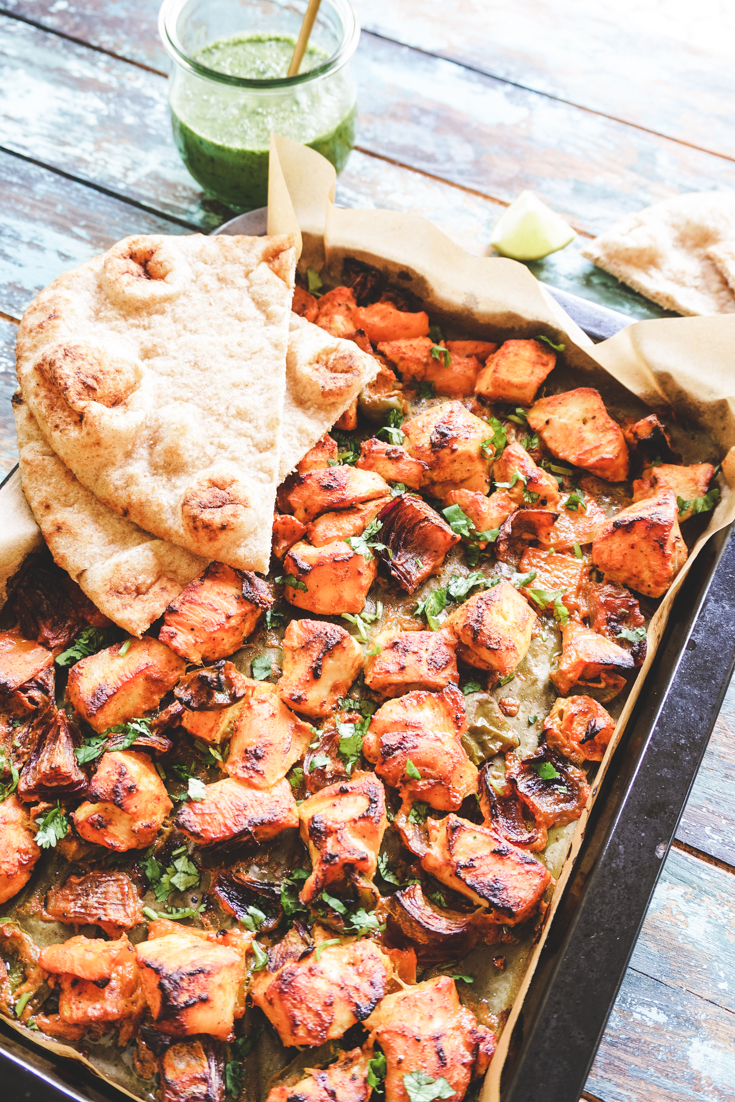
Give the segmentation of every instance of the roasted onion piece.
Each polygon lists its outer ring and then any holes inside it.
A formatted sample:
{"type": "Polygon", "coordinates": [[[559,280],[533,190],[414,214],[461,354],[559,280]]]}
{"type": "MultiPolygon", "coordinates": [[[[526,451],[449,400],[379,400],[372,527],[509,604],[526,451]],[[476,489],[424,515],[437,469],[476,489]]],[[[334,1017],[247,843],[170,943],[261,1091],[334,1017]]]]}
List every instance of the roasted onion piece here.
{"type": "Polygon", "coordinates": [[[46,725],[38,731],[35,745],[22,771],[18,787],[19,796],[26,801],[51,799],[56,800],[78,794],[87,788],[87,777],[80,768],[74,752],[81,739],[75,725],[71,723],[63,710],[56,710],[46,725]]]}
{"type": "Polygon", "coordinates": [[[222,1045],[208,1037],[203,1037],[174,1043],[164,1051],[160,1060],[161,1102],[221,1102],[225,1095],[225,1061],[222,1045]]]}
{"type": "Polygon", "coordinates": [[[613,699],[626,684],[623,674],[636,666],[632,655],[616,643],[571,619],[562,629],[563,650],[556,670],[549,675],[559,693],[566,694],[577,685],[596,690],[600,699],[606,701],[613,699]]]}
{"type": "Polygon", "coordinates": [[[651,414],[624,429],[623,434],[635,460],[638,470],[655,461],[667,463],[680,463],[680,455],[673,449],[670,438],[664,426],[655,414],[651,414]]]}
{"type": "Polygon", "coordinates": [[[516,510],[502,523],[495,546],[495,552],[498,560],[518,566],[528,544],[537,541],[543,543],[548,541],[548,534],[560,514],[549,509],[537,509],[526,508],[516,510]]]}
{"type": "Polygon", "coordinates": [[[647,650],[646,634],[640,635],[641,629],[645,629],[645,621],[638,601],[629,590],[616,583],[607,582],[603,583],[590,583],[585,592],[586,605],[591,629],[629,650],[635,666],[641,665],[645,659],[647,650]],[[630,639],[630,635],[639,637],[630,639]]]}
{"type": "Polygon", "coordinates": [[[250,908],[257,908],[265,917],[259,927],[259,932],[267,933],[276,928],[283,914],[280,898],[281,889],[280,885],[258,880],[244,871],[236,869],[223,869],[218,872],[212,886],[212,892],[218,899],[223,910],[239,919],[245,918],[249,913],[250,908]]]}
{"type": "Polygon", "coordinates": [[[558,698],[544,723],[543,734],[547,744],[576,764],[581,764],[584,760],[601,761],[615,729],[615,721],[599,702],[587,696],[571,696],[566,698],[558,698]]]}
{"type": "Polygon", "coordinates": [[[464,912],[438,908],[428,900],[420,883],[415,883],[391,895],[388,905],[387,930],[392,941],[399,945],[408,944],[415,949],[418,961],[422,964],[434,963],[463,957],[477,945],[481,934],[481,927],[474,912],[464,912]]]}
{"type": "Polygon", "coordinates": [[[142,901],[134,884],[125,872],[112,870],[95,870],[83,876],[70,876],[62,887],[53,887],[48,893],[44,917],[75,926],[91,924],[100,926],[111,939],[119,937],[122,932],[132,929],[143,921],[142,901]]]}
{"type": "Polygon", "coordinates": [[[196,669],[182,678],[174,690],[174,695],[179,702],[191,711],[220,710],[228,707],[245,697],[248,682],[236,669],[231,661],[220,660],[207,667],[196,669]]]}
{"type": "Polygon", "coordinates": [[[528,822],[528,809],[520,799],[513,785],[506,783],[496,788],[491,778],[491,767],[489,763],[480,771],[479,782],[479,801],[484,820],[488,826],[493,826],[512,844],[533,852],[541,851],[545,848],[547,840],[547,830],[534,821],[528,822]]]}
{"type": "Polygon", "coordinates": [[[459,542],[459,538],[439,514],[421,498],[412,494],[402,494],[388,503],[377,517],[383,524],[377,536],[386,549],[377,548],[377,554],[388,570],[405,591],[411,593],[442,564],[449,549],[459,542]]]}
{"type": "Polygon", "coordinates": [[[520,797],[539,825],[547,829],[556,824],[563,824],[579,819],[590,795],[590,788],[584,772],[572,765],[549,748],[541,748],[536,753],[519,761],[508,770],[507,776],[514,784],[520,797]]]}
{"type": "Polygon", "coordinates": [[[50,649],[65,648],[83,628],[88,626],[101,627],[111,624],[108,618],[101,614],[66,572],[56,565],[48,553],[28,555],[19,571],[8,582],[8,606],[16,618],[22,635],[50,649]]]}

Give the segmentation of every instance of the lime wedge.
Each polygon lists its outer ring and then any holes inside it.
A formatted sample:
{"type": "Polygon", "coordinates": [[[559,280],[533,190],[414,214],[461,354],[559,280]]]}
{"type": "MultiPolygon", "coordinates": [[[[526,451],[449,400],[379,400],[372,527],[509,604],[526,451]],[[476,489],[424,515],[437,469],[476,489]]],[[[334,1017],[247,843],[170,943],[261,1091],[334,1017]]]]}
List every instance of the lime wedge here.
{"type": "Polygon", "coordinates": [[[533,260],[540,259],[567,246],[577,235],[564,219],[553,211],[531,191],[525,190],[510,206],[495,225],[490,243],[501,255],[519,260],[533,260]]]}

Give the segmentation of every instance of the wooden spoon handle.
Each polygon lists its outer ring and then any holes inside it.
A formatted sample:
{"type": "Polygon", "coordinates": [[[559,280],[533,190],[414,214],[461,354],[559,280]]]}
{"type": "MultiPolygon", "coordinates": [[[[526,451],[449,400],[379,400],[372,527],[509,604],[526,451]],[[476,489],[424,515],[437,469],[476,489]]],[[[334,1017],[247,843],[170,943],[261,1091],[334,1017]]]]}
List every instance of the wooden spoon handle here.
{"type": "Polygon", "coordinates": [[[298,74],[311,33],[315,21],[320,7],[321,0],[309,0],[308,6],[304,16],[299,35],[289,67],[287,75],[290,77],[298,74]]]}

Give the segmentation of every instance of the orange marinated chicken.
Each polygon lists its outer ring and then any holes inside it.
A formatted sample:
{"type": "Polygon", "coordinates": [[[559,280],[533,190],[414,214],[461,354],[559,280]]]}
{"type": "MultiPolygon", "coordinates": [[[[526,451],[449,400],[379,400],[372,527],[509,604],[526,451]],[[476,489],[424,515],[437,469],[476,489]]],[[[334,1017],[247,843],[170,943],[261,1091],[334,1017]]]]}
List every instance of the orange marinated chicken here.
{"type": "Polygon", "coordinates": [[[324,546],[328,544],[362,534],[367,526],[391,499],[389,494],[363,504],[336,511],[324,513],[313,520],[305,530],[305,539],[315,547],[324,546]]]}
{"type": "Polygon", "coordinates": [[[130,877],[125,872],[104,869],[93,871],[81,876],[70,876],[62,886],[52,887],[47,896],[44,916],[75,927],[86,925],[99,925],[110,938],[118,937],[122,932],[131,930],[143,921],[142,900],[130,877]]]}
{"type": "Polygon", "coordinates": [[[16,630],[0,631],[0,695],[9,694],[46,669],[53,666],[55,656],[47,648],[25,638],[16,630]]]}
{"type": "Polygon", "coordinates": [[[82,659],[71,668],[68,681],[67,695],[78,714],[98,732],[140,716],[157,707],[164,695],[171,690],[185,671],[185,662],[167,646],[145,635],[142,639],[126,640],[82,659]]]}
{"type": "Polygon", "coordinates": [[[366,502],[375,498],[388,496],[391,490],[383,478],[371,471],[359,470],[346,464],[311,471],[297,477],[288,495],[288,500],[297,519],[306,524],[325,511],[345,508],[366,502]]]}
{"type": "Polygon", "coordinates": [[[360,313],[352,287],[339,286],[322,295],[318,302],[317,314],[313,320],[318,326],[334,336],[349,338],[358,329],[362,328],[360,313]]]}
{"type": "Polygon", "coordinates": [[[265,1102],[368,1102],[373,1090],[367,1083],[368,1067],[373,1053],[369,1050],[363,1051],[357,1048],[347,1052],[342,1052],[337,1060],[324,1069],[309,1069],[291,1076],[283,1083],[272,1087],[265,1102]]]}
{"type": "Polygon", "coordinates": [[[87,791],[87,799],[71,815],[76,831],[86,840],[120,852],[146,847],[152,843],[165,818],[174,807],[149,755],[133,751],[113,751],[102,754],[87,791]]]}
{"type": "Polygon", "coordinates": [[[522,923],[533,914],[552,878],[545,866],[524,850],[510,844],[493,828],[477,826],[451,813],[442,820],[427,819],[430,846],[421,861],[424,869],[445,885],[470,899],[474,904],[486,908],[489,920],[508,925],[522,923]]]}
{"type": "Polygon", "coordinates": [[[542,610],[545,600],[549,609],[553,609],[553,600],[549,600],[550,595],[563,592],[561,598],[562,602],[570,612],[580,612],[583,590],[588,578],[589,569],[585,562],[572,555],[548,551],[538,548],[526,547],[520,562],[519,569],[524,575],[535,570],[535,577],[525,586],[518,586],[518,592],[526,598],[533,609],[537,611],[542,610]]]}
{"type": "Polygon", "coordinates": [[[607,522],[595,538],[592,547],[592,563],[605,574],[606,580],[621,583],[646,596],[659,597],[666,593],[688,557],[687,549],[680,532],[676,495],[667,489],[654,498],[648,498],[628,506],[607,522]]]}
{"type": "Polygon", "coordinates": [[[435,395],[458,398],[473,395],[481,363],[474,355],[464,355],[457,351],[451,352],[442,340],[437,344],[428,337],[418,337],[413,339],[389,341],[379,344],[378,349],[397,370],[405,383],[426,382],[433,383],[435,395]]]}
{"type": "Polygon", "coordinates": [[[627,479],[629,471],[629,458],[627,446],[621,428],[609,415],[598,391],[587,386],[542,399],[535,404],[528,414],[528,422],[554,456],[572,463],[611,482],[619,482],[627,479]]]}
{"type": "Polygon", "coordinates": [[[47,946],[40,952],[39,965],[58,979],[56,983],[59,991],[59,1017],[63,1023],[88,1027],[98,1023],[116,1022],[126,1018],[141,1017],[144,1005],[140,985],[140,977],[134,948],[124,934],[118,941],[107,941],[76,936],[61,944],[47,946]]]}
{"type": "Polygon", "coordinates": [[[284,577],[295,579],[295,584],[286,580],[285,595],[289,603],[304,610],[324,615],[340,615],[344,613],[360,613],[364,607],[367,594],[377,575],[377,559],[368,559],[354,551],[347,542],[339,540],[318,548],[304,542],[297,543],[290,550],[284,562],[284,577]]]}
{"type": "Polygon", "coordinates": [[[451,614],[442,626],[453,631],[459,640],[457,656],[472,667],[495,671],[501,678],[512,672],[524,658],[528,650],[534,625],[537,618],[536,613],[513,585],[504,580],[496,586],[474,595],[451,614]]]}
{"type": "Polygon", "coordinates": [[[506,402],[528,407],[533,402],[537,391],[556,364],[556,354],[547,344],[534,340],[509,340],[504,342],[496,352],[488,358],[477,380],[475,389],[476,393],[494,402],[506,402]]]}
{"type": "Polygon", "coordinates": [[[357,328],[363,329],[371,343],[376,344],[387,341],[395,341],[427,336],[429,330],[429,318],[425,311],[410,312],[398,309],[392,301],[383,300],[359,309],[357,328]]]}
{"type": "Polygon", "coordinates": [[[356,468],[375,472],[388,482],[401,482],[409,489],[418,490],[426,469],[426,464],[412,457],[404,447],[397,445],[391,445],[374,437],[362,442],[359,458],[356,463],[356,468]]]}
{"type": "Polygon", "coordinates": [[[278,692],[285,703],[298,712],[311,717],[325,717],[332,712],[339,698],[345,696],[364,665],[360,644],[343,628],[334,624],[308,619],[290,621],[283,638],[283,673],[277,684],[278,692]]]}
{"type": "Polygon", "coordinates": [[[192,711],[185,709],[181,717],[181,726],[191,734],[195,739],[199,739],[213,745],[217,745],[230,739],[236,728],[237,720],[242,708],[242,702],[238,701],[234,704],[223,709],[201,710],[192,711]]]}
{"type": "Polygon", "coordinates": [[[541,537],[542,545],[553,547],[557,550],[571,550],[576,542],[581,548],[592,543],[604,526],[607,520],[606,514],[593,498],[580,489],[572,493],[563,493],[557,507],[558,516],[548,533],[541,537]]]}
{"type": "Polygon", "coordinates": [[[424,581],[441,567],[447,553],[461,539],[453,531],[445,519],[422,498],[414,494],[405,493],[396,497],[381,511],[380,518],[381,526],[377,535],[383,547],[376,550],[389,572],[405,591],[412,593],[424,581]]]}
{"type": "Polygon", "coordinates": [[[181,679],[175,690],[178,705],[184,708],[179,717],[180,725],[193,736],[215,746],[231,737],[244,699],[252,685],[251,680],[239,673],[231,662],[219,660],[209,667],[198,667],[181,679]]]}
{"type": "Polygon", "coordinates": [[[556,508],[560,498],[558,483],[554,477],[538,467],[526,450],[518,443],[509,443],[493,466],[493,478],[498,489],[505,490],[509,497],[518,505],[533,504],[540,507],[556,508]]]}
{"type": "Polygon", "coordinates": [[[478,340],[448,340],[446,343],[447,347],[452,355],[467,357],[475,357],[483,364],[487,361],[488,357],[497,351],[498,347],[497,343],[478,340]]]}
{"type": "Polygon", "coordinates": [[[318,310],[318,300],[301,286],[295,285],[291,309],[293,313],[305,318],[308,322],[314,322],[317,316],[318,310]]]}
{"type": "Polygon", "coordinates": [[[255,788],[229,777],[205,786],[205,795],[201,800],[189,801],[180,807],[175,820],[177,828],[199,845],[209,845],[239,836],[258,843],[269,840],[285,829],[298,827],[298,813],[290,784],[284,778],[269,789],[255,788]]]}
{"type": "Polygon", "coordinates": [[[328,469],[332,463],[336,464],[338,457],[338,447],[336,442],[327,432],[303,457],[297,465],[296,470],[300,475],[313,470],[328,469]]]}
{"type": "Polygon", "coordinates": [[[233,721],[229,755],[224,766],[231,777],[252,787],[268,790],[284,778],[289,770],[304,754],[312,736],[312,728],[286,707],[279,695],[277,687],[267,682],[248,681],[246,694],[233,721]]]}
{"type": "Polygon", "coordinates": [[[491,434],[487,423],[467,411],[460,402],[452,402],[413,416],[401,425],[407,451],[416,459],[426,464],[427,470],[421,486],[430,495],[442,498],[451,491],[462,488],[487,493],[489,486],[488,460],[483,453],[482,447],[491,434]]]}
{"type": "Polygon", "coordinates": [[[16,794],[10,794],[0,805],[0,905],[16,895],[23,888],[30,878],[41,851],[35,841],[35,835],[30,825],[29,813],[16,794]]]}
{"type": "Polygon", "coordinates": [[[383,785],[373,773],[356,771],[349,780],[328,786],[308,798],[299,808],[301,837],[309,851],[313,868],[300,893],[301,902],[308,903],[317,898],[323,889],[335,883],[353,882],[359,887],[372,884],[377,868],[377,855],[388,823],[383,785]]]}
{"type": "Polygon", "coordinates": [[[483,1075],[495,1050],[495,1038],[492,1032],[478,1023],[474,1014],[460,1003],[454,980],[449,976],[441,975],[387,995],[365,1023],[372,1039],[380,1045],[386,1057],[385,1102],[412,1102],[403,1077],[419,1071],[436,1081],[444,1079],[455,1093],[450,1096],[454,1099],[463,1099],[472,1077],[483,1075]]]}
{"type": "Polygon", "coordinates": [[[232,1038],[232,1031],[245,971],[245,956],[241,950],[230,945],[216,944],[200,938],[195,939],[179,931],[141,943],[135,949],[145,999],[157,1029],[173,1037],[207,1034],[225,1041],[232,1038]]]}
{"type": "Polygon", "coordinates": [[[264,1012],[286,1046],[299,1045],[314,1047],[339,1038],[354,1024],[367,1018],[386,993],[393,969],[389,955],[371,938],[324,946],[318,953],[313,952],[299,960],[289,960],[274,972],[263,970],[254,975],[250,992],[254,1003],[264,1012]]]}
{"type": "Polygon", "coordinates": [[[477,790],[477,769],[470,761],[462,745],[461,737],[467,727],[463,694],[452,684],[438,693],[415,691],[385,703],[374,713],[363,746],[364,757],[376,764],[376,773],[384,778],[387,784],[400,790],[404,804],[420,800],[439,810],[457,810],[466,796],[477,790]]]}
{"type": "MultiPolygon", "coordinates": [[[[480,492],[461,489],[448,492],[443,498],[445,506],[458,505],[470,520],[478,532],[486,532],[497,528],[517,509],[517,502],[504,490],[499,490],[488,496],[480,492]]],[[[488,543],[480,541],[480,547],[485,547],[488,543]]]]}
{"type": "Polygon", "coordinates": [[[251,572],[237,570],[217,562],[210,564],[203,574],[187,585],[166,611],[159,639],[179,655],[191,662],[204,662],[226,657],[236,651],[251,634],[264,614],[272,605],[271,587],[251,572]]]}
{"type": "Polygon", "coordinates": [[[291,515],[277,513],[274,518],[272,541],[272,550],[275,557],[282,561],[290,547],[296,542],[304,538],[308,527],[291,515]]]}
{"type": "Polygon", "coordinates": [[[455,652],[457,640],[450,631],[405,631],[386,629],[375,636],[373,649],[379,648],[378,653],[368,657],[365,664],[365,682],[373,691],[391,697],[413,690],[440,690],[459,680],[455,652]]]}
{"type": "Polygon", "coordinates": [[[658,497],[661,491],[672,491],[677,499],[677,505],[680,499],[687,507],[683,509],[679,504],[678,520],[682,522],[693,515],[693,502],[697,499],[705,496],[714,473],[714,466],[708,462],[689,466],[662,464],[644,469],[640,480],[634,481],[633,486],[634,494],[633,501],[637,502],[647,498],[658,497]]]}
{"type": "Polygon", "coordinates": [[[224,1095],[225,1084],[224,1071],[224,1058],[218,1042],[203,1038],[175,1042],[167,1047],[160,1058],[159,1067],[161,1094],[161,1102],[220,1102],[224,1095]]]}
{"type": "Polygon", "coordinates": [[[625,684],[624,674],[635,668],[635,661],[630,652],[609,639],[571,619],[562,628],[562,641],[563,647],[556,671],[551,671],[550,678],[560,694],[566,695],[576,686],[598,689],[605,695],[601,699],[609,700],[619,693],[625,684]]]}
{"type": "Polygon", "coordinates": [[[585,761],[601,761],[615,729],[615,721],[599,702],[587,696],[571,696],[566,698],[558,697],[543,725],[543,736],[547,744],[574,763],[579,765],[585,761]]]}
{"type": "MultiPolygon", "coordinates": [[[[357,426],[357,397],[345,410],[334,424],[334,429],[348,432],[353,431],[357,426]]],[[[367,348],[363,347],[364,342],[360,339],[362,331],[356,332],[349,337],[365,351],[370,351],[369,344],[367,348]]]]}

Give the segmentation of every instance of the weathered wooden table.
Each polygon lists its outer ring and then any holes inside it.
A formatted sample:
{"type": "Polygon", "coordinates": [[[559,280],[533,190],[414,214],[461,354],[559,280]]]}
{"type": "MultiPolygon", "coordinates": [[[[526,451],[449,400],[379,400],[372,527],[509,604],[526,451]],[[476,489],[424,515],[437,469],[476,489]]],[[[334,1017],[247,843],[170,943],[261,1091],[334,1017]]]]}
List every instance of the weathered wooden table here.
{"type": "MultiPolygon", "coordinates": [[[[600,231],[623,214],[682,191],[735,187],[735,79],[730,54],[735,28],[735,8],[720,1],[653,0],[492,0],[352,0],[365,30],[357,56],[360,85],[359,143],[339,183],[338,201],[349,206],[380,206],[421,212],[473,253],[487,253],[491,227],[502,209],[524,188],[531,188],[571,221],[584,239],[600,231]]],[[[180,163],[171,138],[166,98],[165,59],[156,31],[157,0],[4,0],[0,22],[0,466],[7,471],[16,460],[9,400],[14,388],[13,347],[16,323],[35,293],[57,275],[130,233],[210,231],[232,213],[203,196],[180,163]]],[[[585,1098],[614,1102],[721,1101],[735,1099],[735,687],[731,687],[670,853],[584,1094],[585,1098]]],[[[574,246],[531,268],[548,282],[642,318],[663,313],[587,263],[574,246]]]]}

